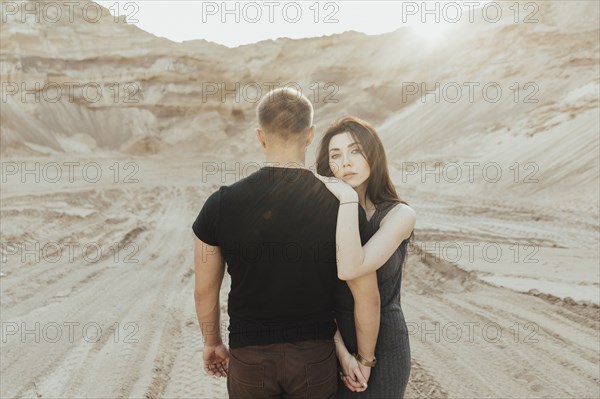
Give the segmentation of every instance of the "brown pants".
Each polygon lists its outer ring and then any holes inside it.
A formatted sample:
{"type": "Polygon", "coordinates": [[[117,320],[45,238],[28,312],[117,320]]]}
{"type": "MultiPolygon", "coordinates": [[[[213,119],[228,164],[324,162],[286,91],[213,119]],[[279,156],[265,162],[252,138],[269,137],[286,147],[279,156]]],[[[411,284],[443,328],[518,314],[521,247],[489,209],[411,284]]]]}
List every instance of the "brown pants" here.
{"type": "Polygon", "coordinates": [[[229,370],[227,380],[227,386],[230,399],[253,399],[257,398],[298,399],[325,399],[334,398],[337,390],[337,363],[334,340],[314,340],[291,343],[281,343],[234,348],[230,348],[229,370]]]}

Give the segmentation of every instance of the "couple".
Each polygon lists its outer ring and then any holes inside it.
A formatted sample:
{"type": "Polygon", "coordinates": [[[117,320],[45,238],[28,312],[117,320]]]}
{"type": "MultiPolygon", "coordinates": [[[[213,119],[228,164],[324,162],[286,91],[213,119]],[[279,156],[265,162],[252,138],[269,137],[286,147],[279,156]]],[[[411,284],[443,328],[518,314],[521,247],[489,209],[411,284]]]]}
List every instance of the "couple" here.
{"type": "Polygon", "coordinates": [[[352,117],[342,118],[329,127],[321,140],[317,158],[317,174],[305,167],[305,150],[314,138],[313,109],[309,100],[293,89],[285,88],[269,92],[259,103],[257,137],[266,154],[265,167],[229,186],[222,186],[208,197],[192,226],[195,236],[195,306],[204,342],[203,356],[205,373],[225,378],[230,399],[261,398],[403,398],[411,369],[408,333],[400,303],[401,271],[415,222],[415,212],[399,198],[389,177],[385,153],[379,137],[368,123],[352,117]],[[222,341],[220,325],[220,291],[226,265],[231,278],[231,288],[228,299],[229,329],[229,349],[222,341]]]}

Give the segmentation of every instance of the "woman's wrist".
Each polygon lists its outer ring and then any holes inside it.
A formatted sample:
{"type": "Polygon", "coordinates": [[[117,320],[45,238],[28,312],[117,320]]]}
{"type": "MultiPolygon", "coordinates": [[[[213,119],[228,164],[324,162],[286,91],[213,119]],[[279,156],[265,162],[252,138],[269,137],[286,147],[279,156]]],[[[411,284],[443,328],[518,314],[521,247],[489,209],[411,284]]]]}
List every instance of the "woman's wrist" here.
{"type": "Polygon", "coordinates": [[[340,196],[340,204],[345,203],[351,202],[355,202],[358,203],[358,195],[355,193],[347,193],[349,194],[344,194],[340,196]]]}
{"type": "Polygon", "coordinates": [[[374,359],[375,358],[375,354],[374,351],[362,351],[359,349],[356,353],[362,357],[368,360],[374,359]]]}
{"type": "Polygon", "coordinates": [[[364,366],[372,368],[373,367],[375,367],[377,359],[373,356],[371,360],[371,358],[368,359],[360,355],[358,352],[354,354],[354,355],[358,362],[364,366]]]}

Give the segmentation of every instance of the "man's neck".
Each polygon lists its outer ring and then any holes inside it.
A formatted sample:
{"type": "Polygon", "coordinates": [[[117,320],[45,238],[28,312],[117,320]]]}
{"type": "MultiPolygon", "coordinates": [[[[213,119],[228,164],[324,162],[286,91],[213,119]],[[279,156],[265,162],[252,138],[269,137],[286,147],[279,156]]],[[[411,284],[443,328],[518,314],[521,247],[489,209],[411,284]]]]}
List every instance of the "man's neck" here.
{"type": "Polygon", "coordinates": [[[264,164],[264,166],[282,167],[293,168],[301,168],[306,169],[305,162],[305,157],[301,157],[274,155],[267,154],[264,164]]]}

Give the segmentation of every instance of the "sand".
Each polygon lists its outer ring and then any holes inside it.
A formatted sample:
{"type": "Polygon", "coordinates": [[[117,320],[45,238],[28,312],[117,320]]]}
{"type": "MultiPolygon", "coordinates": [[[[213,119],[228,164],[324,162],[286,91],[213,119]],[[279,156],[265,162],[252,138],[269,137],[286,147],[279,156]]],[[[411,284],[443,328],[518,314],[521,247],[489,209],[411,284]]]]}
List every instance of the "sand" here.
{"type": "MultiPolygon", "coordinates": [[[[50,250],[38,259],[30,254],[22,263],[20,253],[9,255],[2,265],[2,397],[113,397],[226,398],[225,382],[205,376],[201,366],[202,341],[193,306],[192,223],[205,197],[226,180],[214,177],[203,182],[194,171],[201,166],[196,158],[166,159],[159,156],[129,158],[114,156],[109,160],[102,158],[69,159],[74,162],[95,162],[107,169],[115,162],[133,161],[140,167],[135,176],[140,183],[115,183],[113,177],[97,183],[63,181],[32,189],[31,184],[12,182],[2,194],[2,242],[39,242],[42,247],[54,241],[62,249],[61,258],[50,250]],[[79,242],[70,260],[66,242],[79,242]],[[115,243],[121,243],[118,260],[115,256],[115,243]],[[96,260],[96,243],[103,250],[96,260]]],[[[508,284],[493,285],[494,280],[511,274],[503,267],[511,264],[505,259],[494,265],[484,262],[448,262],[457,257],[432,250],[433,242],[491,242],[520,237],[529,226],[520,219],[502,211],[498,216],[482,198],[480,211],[485,213],[486,226],[474,223],[484,219],[462,212],[460,199],[449,196],[440,200],[417,193],[410,197],[419,216],[419,228],[405,268],[402,302],[410,332],[413,368],[407,397],[477,398],[482,397],[594,397],[598,392],[598,304],[545,295],[553,289],[525,292],[508,284]],[[441,218],[448,224],[466,226],[459,231],[447,231],[440,222],[436,231],[428,225],[441,218]],[[501,225],[504,229],[495,236],[484,230],[501,225]]],[[[542,248],[536,256],[544,262],[537,271],[513,265],[513,272],[522,279],[529,275],[542,281],[554,281],[553,265],[558,265],[573,298],[579,287],[592,285],[589,263],[598,255],[595,251],[581,252],[575,239],[560,242],[560,249],[553,246],[560,230],[541,225],[536,237],[542,248]],[[574,252],[584,257],[589,269],[585,274],[577,263],[564,261],[574,252]]],[[[570,226],[575,234],[590,235],[590,226],[570,226]]],[[[228,278],[222,291],[222,308],[225,313],[228,278]]],[[[530,210],[533,215],[543,216],[547,211],[530,210]]]]}
{"type": "MultiPolygon", "coordinates": [[[[306,153],[311,167],[319,136],[331,121],[350,112],[374,124],[385,146],[391,176],[400,194],[418,212],[414,243],[409,249],[402,289],[402,304],[411,334],[412,369],[407,398],[595,398],[600,396],[600,192],[599,137],[600,103],[598,1],[546,1],[538,3],[541,24],[511,24],[509,12],[500,23],[457,24],[443,45],[425,44],[405,27],[389,34],[370,36],[354,32],[303,40],[280,39],[231,49],[201,40],[177,44],[106,16],[100,23],[18,24],[12,16],[0,26],[1,76],[3,82],[97,82],[104,85],[134,83],[141,93],[137,102],[112,101],[110,96],[93,103],[79,97],[72,101],[26,103],[13,94],[0,104],[2,186],[0,210],[1,398],[226,398],[225,381],[208,377],[202,370],[202,341],[193,303],[193,222],[208,194],[253,172],[264,157],[254,137],[256,103],[246,99],[221,101],[220,95],[202,98],[206,82],[233,83],[298,82],[314,102],[317,138],[306,153]],[[425,83],[427,88],[471,81],[500,84],[506,95],[497,103],[482,100],[479,90],[474,101],[435,101],[434,96],[405,95],[412,82],[425,83]],[[537,84],[536,102],[522,101],[532,90],[525,83],[537,84]],[[336,103],[322,101],[334,83],[336,103]],[[322,92],[317,102],[311,89],[316,83],[322,92]],[[519,101],[513,99],[515,82],[519,84],[519,101]]],[[[227,325],[226,304],[229,282],[226,277],[221,294],[224,333],[227,325]]]]}

